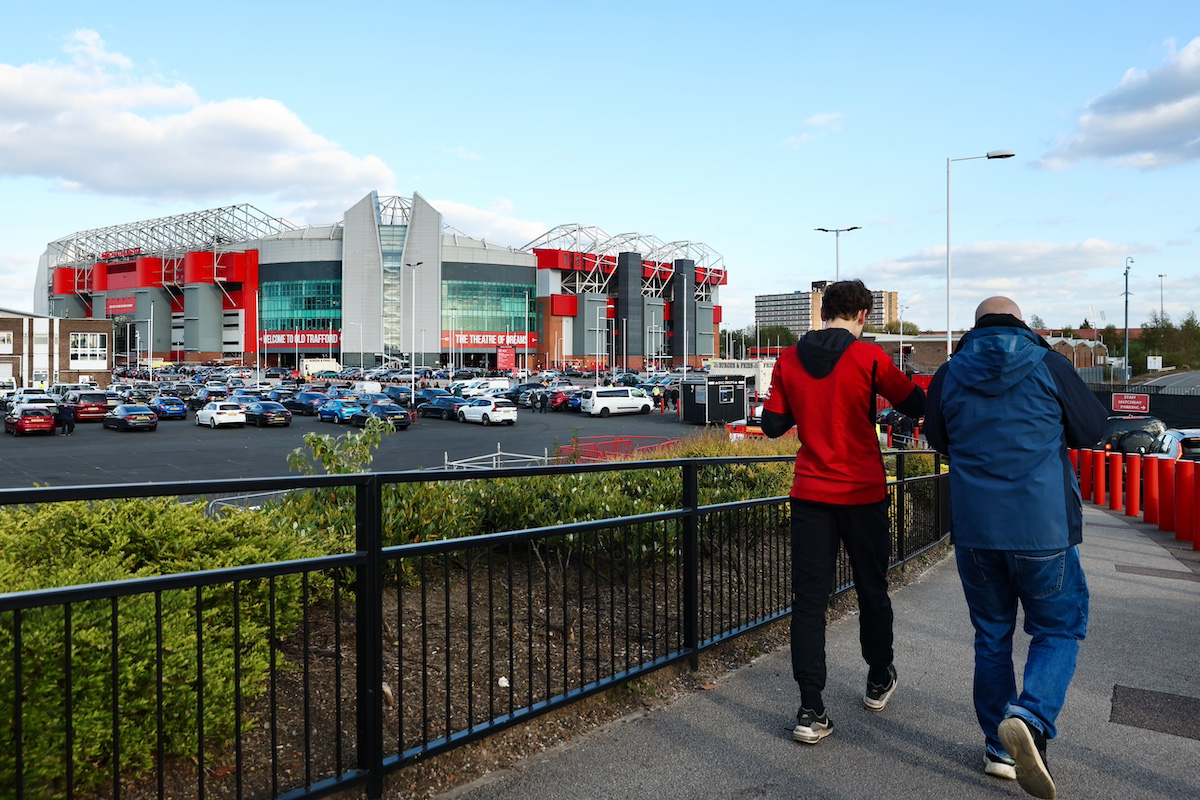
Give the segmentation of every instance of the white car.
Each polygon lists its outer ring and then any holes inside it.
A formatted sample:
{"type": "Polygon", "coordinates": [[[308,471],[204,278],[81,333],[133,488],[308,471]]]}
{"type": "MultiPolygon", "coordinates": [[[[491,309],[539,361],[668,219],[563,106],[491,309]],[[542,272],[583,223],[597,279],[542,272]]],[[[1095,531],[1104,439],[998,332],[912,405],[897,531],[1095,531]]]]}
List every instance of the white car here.
{"type": "Polygon", "coordinates": [[[611,414],[632,413],[649,414],[653,407],[653,401],[639,388],[602,386],[584,390],[581,395],[580,404],[581,412],[594,416],[607,417],[611,414]]]}
{"type": "Polygon", "coordinates": [[[496,423],[503,422],[509,425],[514,425],[517,419],[517,407],[510,401],[505,399],[484,397],[479,398],[459,407],[457,413],[459,422],[479,422],[486,426],[496,423]]]}
{"type": "Polygon", "coordinates": [[[197,426],[207,425],[213,429],[221,426],[230,425],[238,427],[244,427],[246,423],[245,411],[243,406],[235,402],[225,401],[215,401],[207,404],[197,411],[195,419],[197,426]]]}

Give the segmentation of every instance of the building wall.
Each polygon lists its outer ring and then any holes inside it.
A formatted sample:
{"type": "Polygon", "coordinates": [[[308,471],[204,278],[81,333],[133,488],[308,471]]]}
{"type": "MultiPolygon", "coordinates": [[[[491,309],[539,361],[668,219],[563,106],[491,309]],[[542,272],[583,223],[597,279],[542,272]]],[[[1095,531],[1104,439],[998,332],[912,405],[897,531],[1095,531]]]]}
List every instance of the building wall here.
{"type": "Polygon", "coordinates": [[[344,348],[345,360],[356,365],[366,362],[374,363],[373,354],[368,360],[362,355],[381,351],[383,342],[383,318],[382,307],[383,285],[383,261],[378,228],[377,195],[372,191],[344,214],[342,290],[342,312],[344,321],[351,329],[343,332],[349,343],[363,342],[344,348]]]}
{"type": "Polygon", "coordinates": [[[84,378],[93,380],[102,386],[109,385],[113,365],[113,327],[111,321],[14,315],[0,316],[0,377],[16,379],[18,386],[29,387],[41,384],[48,388],[54,382],[74,383],[84,378]],[[88,361],[72,360],[72,333],[84,337],[101,336],[102,350],[96,350],[96,355],[103,354],[103,360],[88,361]]]}

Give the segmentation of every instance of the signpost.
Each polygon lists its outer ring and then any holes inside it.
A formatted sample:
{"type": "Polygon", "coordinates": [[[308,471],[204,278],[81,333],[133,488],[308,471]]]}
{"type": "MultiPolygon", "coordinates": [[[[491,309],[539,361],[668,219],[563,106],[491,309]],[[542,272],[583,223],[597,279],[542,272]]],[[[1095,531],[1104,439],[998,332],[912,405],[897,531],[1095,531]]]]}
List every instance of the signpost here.
{"type": "Polygon", "coordinates": [[[1112,398],[1112,411],[1122,413],[1135,413],[1148,414],[1150,410],[1149,394],[1127,393],[1113,393],[1112,398]]]}

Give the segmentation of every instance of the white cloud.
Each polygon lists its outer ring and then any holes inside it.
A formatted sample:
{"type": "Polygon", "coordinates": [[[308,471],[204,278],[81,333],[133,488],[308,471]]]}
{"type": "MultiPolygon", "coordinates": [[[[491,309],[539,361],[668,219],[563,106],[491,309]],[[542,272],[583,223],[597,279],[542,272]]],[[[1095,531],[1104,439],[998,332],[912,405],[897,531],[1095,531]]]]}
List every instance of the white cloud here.
{"type": "Polygon", "coordinates": [[[445,153],[451,154],[462,160],[479,161],[482,157],[478,154],[470,151],[465,147],[450,147],[442,144],[441,151],[445,153]]]}
{"type": "Polygon", "coordinates": [[[521,247],[545,233],[551,227],[542,222],[520,220],[510,214],[513,209],[511,201],[501,199],[493,203],[494,209],[482,209],[450,200],[431,200],[431,204],[441,212],[446,223],[469,236],[508,246],[521,247]]]}
{"type": "Polygon", "coordinates": [[[813,115],[803,121],[801,126],[810,130],[787,138],[780,146],[785,149],[799,149],[808,143],[831,133],[838,132],[842,129],[841,124],[843,116],[840,112],[827,112],[813,115]]]}
{"type": "Polygon", "coordinates": [[[1088,103],[1078,121],[1075,133],[1044,156],[1042,166],[1058,169],[1089,158],[1144,170],[1200,160],[1200,38],[1195,38],[1180,51],[1172,50],[1163,65],[1155,69],[1130,69],[1114,89],[1088,103]]]}
{"type": "Polygon", "coordinates": [[[0,252],[0,308],[18,311],[32,312],[33,306],[33,288],[35,273],[30,267],[30,262],[37,264],[37,257],[23,254],[16,254],[0,252]]]}
{"type": "Polygon", "coordinates": [[[102,39],[93,31],[77,31],[64,48],[74,58],[71,64],[0,65],[0,176],[35,177],[56,180],[64,190],[141,199],[181,198],[201,202],[215,198],[269,197],[285,204],[299,204],[313,196],[326,197],[343,208],[373,188],[393,182],[393,172],[377,156],[354,156],[308,128],[293,112],[276,100],[249,97],[203,102],[188,85],[137,75],[131,60],[107,50],[102,39]]]}

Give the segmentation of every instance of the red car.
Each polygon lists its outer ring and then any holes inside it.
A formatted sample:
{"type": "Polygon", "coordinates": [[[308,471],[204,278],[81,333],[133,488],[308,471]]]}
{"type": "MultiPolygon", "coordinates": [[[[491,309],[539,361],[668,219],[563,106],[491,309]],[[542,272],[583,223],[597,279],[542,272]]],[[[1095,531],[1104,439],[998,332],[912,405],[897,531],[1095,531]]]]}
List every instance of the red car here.
{"type": "Polygon", "coordinates": [[[102,420],[109,410],[107,395],[102,391],[83,391],[70,393],[67,398],[67,403],[75,408],[76,421],[102,420]]]}
{"type": "Polygon", "coordinates": [[[53,414],[44,408],[36,407],[21,407],[8,412],[4,422],[6,432],[17,436],[32,432],[43,432],[51,435],[55,434],[56,423],[53,414]]]}

